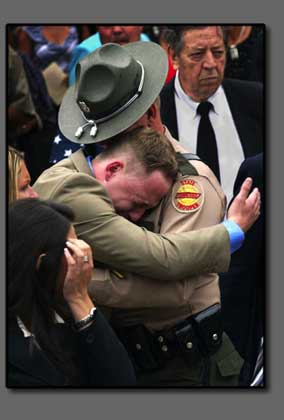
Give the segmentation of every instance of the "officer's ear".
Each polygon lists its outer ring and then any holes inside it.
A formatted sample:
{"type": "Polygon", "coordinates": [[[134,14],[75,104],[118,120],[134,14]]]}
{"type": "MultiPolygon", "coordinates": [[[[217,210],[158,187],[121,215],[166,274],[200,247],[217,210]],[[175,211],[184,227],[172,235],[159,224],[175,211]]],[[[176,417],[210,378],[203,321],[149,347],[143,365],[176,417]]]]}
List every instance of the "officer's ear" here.
{"type": "Polygon", "coordinates": [[[147,112],[147,126],[159,132],[163,133],[164,131],[164,129],[163,124],[161,119],[159,102],[157,99],[150,107],[147,112]]]}
{"type": "Polygon", "coordinates": [[[148,124],[151,128],[152,126],[152,122],[155,121],[155,120],[157,116],[158,108],[157,110],[157,106],[154,102],[147,111],[147,117],[149,124],[148,124]]]}
{"type": "Polygon", "coordinates": [[[179,67],[179,60],[178,55],[177,55],[172,47],[169,47],[168,52],[172,61],[173,67],[176,71],[179,67]]]}
{"type": "Polygon", "coordinates": [[[105,168],[105,172],[104,177],[105,175],[105,181],[109,182],[112,178],[118,174],[124,167],[125,166],[123,162],[121,161],[111,161],[110,164],[109,162],[105,168]]]}

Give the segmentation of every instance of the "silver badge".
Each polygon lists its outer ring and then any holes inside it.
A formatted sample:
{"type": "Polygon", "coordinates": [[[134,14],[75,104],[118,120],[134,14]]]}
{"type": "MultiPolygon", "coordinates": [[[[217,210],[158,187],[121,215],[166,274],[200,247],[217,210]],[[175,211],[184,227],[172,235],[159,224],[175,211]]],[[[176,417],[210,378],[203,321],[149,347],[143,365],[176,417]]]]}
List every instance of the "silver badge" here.
{"type": "Polygon", "coordinates": [[[89,113],[90,111],[90,109],[84,101],[80,101],[78,102],[80,107],[83,112],[89,113]]]}

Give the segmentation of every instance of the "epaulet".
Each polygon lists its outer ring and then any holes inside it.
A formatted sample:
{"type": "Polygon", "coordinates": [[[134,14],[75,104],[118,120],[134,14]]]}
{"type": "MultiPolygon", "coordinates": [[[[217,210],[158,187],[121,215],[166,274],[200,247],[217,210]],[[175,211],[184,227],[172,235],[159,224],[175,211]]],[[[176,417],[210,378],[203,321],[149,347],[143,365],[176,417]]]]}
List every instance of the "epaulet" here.
{"type": "Polygon", "coordinates": [[[189,161],[190,160],[200,160],[200,159],[197,155],[189,153],[182,153],[178,152],[177,151],[176,156],[178,162],[179,170],[180,171],[182,175],[199,175],[197,170],[196,169],[189,161]]]}

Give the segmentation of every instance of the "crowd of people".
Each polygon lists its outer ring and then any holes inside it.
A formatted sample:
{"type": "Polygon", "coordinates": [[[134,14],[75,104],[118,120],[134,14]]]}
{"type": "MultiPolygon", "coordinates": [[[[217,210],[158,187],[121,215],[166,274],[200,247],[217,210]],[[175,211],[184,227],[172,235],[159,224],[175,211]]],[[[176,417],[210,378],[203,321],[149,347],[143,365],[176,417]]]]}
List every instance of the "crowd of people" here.
{"type": "Polygon", "coordinates": [[[9,173],[8,288],[8,326],[7,387],[75,386],[104,387],[234,387],[263,386],[263,372],[256,361],[262,360],[264,333],[264,271],[263,90],[263,48],[264,26],[214,26],[210,25],[128,26],[94,25],[52,26],[16,26],[8,25],[8,169],[9,173]]]}

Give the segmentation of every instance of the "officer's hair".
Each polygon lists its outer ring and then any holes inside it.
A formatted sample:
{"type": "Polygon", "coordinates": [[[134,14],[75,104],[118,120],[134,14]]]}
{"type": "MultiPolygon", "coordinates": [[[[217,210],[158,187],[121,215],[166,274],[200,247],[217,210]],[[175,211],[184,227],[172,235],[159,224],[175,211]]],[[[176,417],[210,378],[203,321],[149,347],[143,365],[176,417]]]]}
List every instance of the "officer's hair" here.
{"type": "MultiPolygon", "coordinates": [[[[184,46],[184,37],[185,32],[196,30],[204,29],[212,25],[180,25],[178,26],[171,26],[170,29],[172,30],[172,34],[170,40],[170,45],[173,49],[175,54],[179,55],[182,50],[184,46]]],[[[213,25],[218,27],[223,38],[225,44],[226,46],[226,32],[225,32],[223,27],[219,25],[213,25]]]]}
{"type": "Polygon", "coordinates": [[[160,170],[170,179],[175,180],[178,172],[178,166],[174,149],[167,137],[149,128],[143,128],[139,127],[128,132],[118,135],[112,139],[107,148],[97,156],[97,159],[103,159],[108,157],[119,156],[125,153],[129,154],[130,156],[126,163],[126,169],[129,171],[136,170],[138,171],[137,163],[140,163],[147,174],[151,174],[154,170],[160,170]]]}

